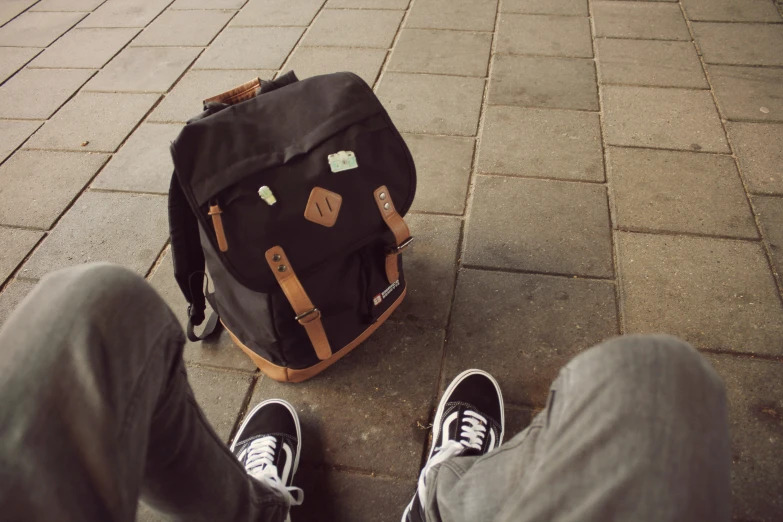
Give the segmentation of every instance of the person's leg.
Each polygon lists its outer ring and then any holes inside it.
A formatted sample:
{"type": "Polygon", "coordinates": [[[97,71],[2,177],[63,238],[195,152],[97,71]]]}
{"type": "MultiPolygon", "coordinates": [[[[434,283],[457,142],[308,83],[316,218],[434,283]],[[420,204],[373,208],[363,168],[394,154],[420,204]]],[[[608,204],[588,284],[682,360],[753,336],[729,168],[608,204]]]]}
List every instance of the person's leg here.
{"type": "Polygon", "coordinates": [[[632,336],[611,340],[578,356],[565,366],[552,386],[548,407],[538,415],[530,427],[501,448],[482,457],[456,457],[437,467],[427,476],[430,486],[426,505],[427,521],[460,522],[589,521],[670,521],[679,520],[721,522],[730,520],[730,449],[724,384],[703,357],[686,343],[668,336],[632,336]]]}
{"type": "Polygon", "coordinates": [[[113,521],[133,521],[141,487],[149,504],[189,521],[283,521],[289,507],[282,493],[249,477],[244,468],[212,430],[194,399],[181,358],[185,338],[178,321],[154,290],[142,279],[125,269],[103,263],[67,269],[45,277],[0,330],[0,468],[0,500],[4,520],[113,521]]]}

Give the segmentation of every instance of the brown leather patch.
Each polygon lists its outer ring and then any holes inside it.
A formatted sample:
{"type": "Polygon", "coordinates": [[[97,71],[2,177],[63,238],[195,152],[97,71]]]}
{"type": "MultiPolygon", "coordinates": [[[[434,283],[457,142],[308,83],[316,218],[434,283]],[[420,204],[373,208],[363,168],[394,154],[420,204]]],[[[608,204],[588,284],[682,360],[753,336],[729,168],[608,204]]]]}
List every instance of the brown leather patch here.
{"type": "Polygon", "coordinates": [[[216,102],[225,103],[231,105],[254,98],[257,90],[261,84],[259,77],[252,80],[218,95],[205,99],[204,104],[211,102],[216,102]]]}
{"type": "Polygon", "coordinates": [[[309,221],[328,227],[332,227],[336,222],[342,202],[342,197],[335,193],[319,187],[315,187],[311,192],[305,211],[304,216],[309,221]]]}

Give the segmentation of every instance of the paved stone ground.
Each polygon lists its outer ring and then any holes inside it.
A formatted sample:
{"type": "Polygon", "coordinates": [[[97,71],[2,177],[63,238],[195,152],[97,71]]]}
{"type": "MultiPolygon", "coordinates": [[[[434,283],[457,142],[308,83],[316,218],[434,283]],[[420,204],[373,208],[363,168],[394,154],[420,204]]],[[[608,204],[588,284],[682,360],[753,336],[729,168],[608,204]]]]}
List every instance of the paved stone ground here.
{"type": "MultiPolygon", "coordinates": [[[[459,370],[478,365],[499,377],[508,401],[509,431],[518,433],[544,404],[548,385],[561,365],[579,351],[618,333],[665,331],[684,337],[703,351],[726,380],[732,414],[734,515],[741,521],[783,521],[783,305],[783,28],[780,6],[771,0],[602,1],[578,0],[4,0],[0,8],[0,182],[0,321],[47,271],[86,261],[109,259],[147,276],[178,313],[185,314],[167,254],[166,194],[171,165],[166,146],[205,97],[257,76],[267,79],[292,68],[301,76],[352,69],[373,85],[412,148],[419,170],[419,192],[409,222],[419,242],[406,259],[411,292],[402,309],[365,345],[325,374],[302,385],[283,385],[263,378],[227,339],[188,347],[185,354],[196,395],[222,438],[228,441],[247,407],[266,397],[281,396],[296,404],[303,420],[305,448],[299,482],[308,492],[305,506],[294,511],[294,520],[396,521],[413,490],[438,392],[459,370]]],[[[159,517],[143,507],[140,521],[159,517]]]]}

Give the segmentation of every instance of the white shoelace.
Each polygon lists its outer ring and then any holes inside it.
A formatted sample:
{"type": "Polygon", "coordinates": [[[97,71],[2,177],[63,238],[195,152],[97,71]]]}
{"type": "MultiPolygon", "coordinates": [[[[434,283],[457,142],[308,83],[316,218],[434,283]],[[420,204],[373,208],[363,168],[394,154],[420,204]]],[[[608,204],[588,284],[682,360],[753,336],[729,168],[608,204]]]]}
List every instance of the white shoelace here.
{"type": "Polygon", "coordinates": [[[465,410],[460,435],[460,440],[451,439],[438,449],[436,453],[429,460],[421,472],[418,483],[418,495],[422,506],[424,506],[427,494],[426,476],[432,468],[455,456],[461,455],[465,450],[469,448],[481,450],[487,430],[487,419],[483,416],[470,410],[465,410]]]}
{"type": "Polygon", "coordinates": [[[277,468],[274,462],[274,454],[277,444],[274,436],[265,436],[252,441],[244,451],[248,453],[244,464],[247,471],[252,477],[264,483],[273,489],[281,493],[291,507],[301,505],[304,499],[304,494],[302,489],[297,487],[287,487],[281,479],[277,468]]]}

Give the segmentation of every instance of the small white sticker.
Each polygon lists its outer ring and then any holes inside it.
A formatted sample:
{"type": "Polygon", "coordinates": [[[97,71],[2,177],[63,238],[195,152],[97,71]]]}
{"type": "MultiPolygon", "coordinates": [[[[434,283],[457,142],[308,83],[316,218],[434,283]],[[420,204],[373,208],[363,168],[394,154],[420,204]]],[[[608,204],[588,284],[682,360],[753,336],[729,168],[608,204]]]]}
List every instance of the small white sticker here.
{"type": "Polygon", "coordinates": [[[381,293],[376,295],[373,300],[374,305],[377,306],[397,288],[400,284],[399,280],[396,280],[390,285],[381,293]]]}
{"type": "Polygon", "coordinates": [[[330,155],[328,157],[329,164],[332,172],[339,172],[358,168],[358,164],[354,152],[350,151],[341,151],[330,155]]]}

